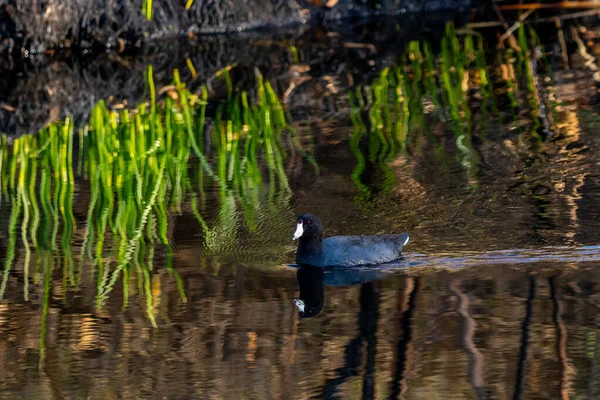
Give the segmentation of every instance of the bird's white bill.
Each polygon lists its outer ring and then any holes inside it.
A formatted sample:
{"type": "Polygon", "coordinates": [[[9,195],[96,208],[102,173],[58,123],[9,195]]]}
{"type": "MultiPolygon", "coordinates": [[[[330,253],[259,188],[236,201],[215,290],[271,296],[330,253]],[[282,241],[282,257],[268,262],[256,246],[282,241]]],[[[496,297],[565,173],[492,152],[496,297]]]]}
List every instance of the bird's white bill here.
{"type": "Polygon", "coordinates": [[[305,309],[305,304],[303,300],[299,299],[294,299],[294,303],[297,307],[299,311],[299,312],[304,313],[305,309]]]}
{"type": "Polygon", "coordinates": [[[298,223],[297,226],[297,228],[293,236],[293,240],[295,240],[299,238],[303,235],[303,225],[302,223],[298,223]]]}

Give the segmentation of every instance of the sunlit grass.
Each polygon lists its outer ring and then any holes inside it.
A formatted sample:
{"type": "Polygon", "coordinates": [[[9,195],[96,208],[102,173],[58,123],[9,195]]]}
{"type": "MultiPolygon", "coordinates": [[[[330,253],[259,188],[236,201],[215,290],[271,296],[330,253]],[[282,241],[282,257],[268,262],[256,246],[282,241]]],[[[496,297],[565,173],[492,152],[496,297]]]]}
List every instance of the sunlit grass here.
{"type": "Polygon", "coordinates": [[[0,290],[0,298],[4,296],[11,270],[15,261],[19,238],[24,250],[24,295],[27,300],[31,257],[43,262],[43,275],[61,273],[63,287],[78,290],[82,273],[93,273],[96,281],[96,302],[98,309],[103,306],[118,283],[122,283],[123,307],[127,306],[133,288],[145,299],[148,318],[156,326],[156,313],[153,303],[161,286],[155,279],[155,255],[160,246],[167,255],[167,270],[179,289],[182,301],[187,301],[183,282],[172,262],[173,251],[168,236],[168,215],[182,213],[182,205],[188,200],[203,229],[203,245],[207,254],[225,254],[233,250],[239,230],[256,231],[259,219],[270,213],[262,207],[271,207],[274,202],[288,203],[290,191],[284,169],[285,150],[282,141],[283,132],[291,133],[284,110],[270,84],[258,76],[257,89],[251,100],[249,93],[229,94],[226,101],[218,105],[213,125],[207,125],[207,91],[204,87],[196,94],[189,91],[174,70],[173,93],[158,102],[151,67],[146,72],[150,96],[149,102],[132,110],[112,111],[101,101],[93,108],[89,124],[77,130],[71,119],[53,123],[36,134],[20,137],[11,144],[3,136],[0,148],[0,175],[4,207],[9,207],[8,244],[0,290]],[[86,179],[90,184],[89,198],[75,198],[75,179],[86,179]],[[218,211],[206,210],[206,189],[218,193],[218,211]],[[85,221],[77,225],[73,211],[74,201],[86,206],[85,221]],[[73,255],[73,243],[79,243],[78,255],[73,255]],[[205,135],[211,136],[209,148],[205,144],[205,135]],[[207,223],[209,214],[217,218],[207,223]]]}
{"type": "Polygon", "coordinates": [[[152,9],[153,5],[152,4],[152,0],[143,0],[142,9],[142,11],[147,20],[151,20],[152,18],[152,9]]]}
{"type": "Polygon", "coordinates": [[[533,120],[532,131],[527,134],[534,139],[533,143],[540,143],[538,131],[542,128],[541,101],[537,79],[534,75],[534,47],[541,45],[535,31],[521,26],[517,31],[519,49],[495,49],[491,55],[485,51],[483,37],[472,33],[458,33],[450,22],[438,45],[416,41],[411,41],[395,66],[383,69],[370,84],[356,88],[349,93],[353,131],[349,144],[358,162],[351,176],[359,192],[358,198],[361,202],[371,199],[374,186],[361,183],[367,162],[375,165],[383,178],[378,181],[377,189],[386,193],[393,186],[394,176],[389,167],[390,162],[400,154],[405,158],[420,153],[419,138],[424,135],[440,160],[448,157],[437,138],[432,135],[430,125],[437,121],[448,122],[447,126],[453,134],[459,163],[463,168],[471,185],[476,186],[480,157],[473,143],[474,134],[485,138],[489,116],[502,119],[496,105],[506,97],[512,118],[518,118],[517,108],[527,108],[533,120]],[[481,102],[476,121],[471,113],[473,97],[479,98],[481,102]],[[526,105],[516,96],[519,91],[525,92],[526,105]],[[475,133],[473,127],[474,123],[481,124],[475,133]],[[440,48],[435,55],[431,49],[440,48]],[[429,115],[426,123],[425,114],[429,115]]]}

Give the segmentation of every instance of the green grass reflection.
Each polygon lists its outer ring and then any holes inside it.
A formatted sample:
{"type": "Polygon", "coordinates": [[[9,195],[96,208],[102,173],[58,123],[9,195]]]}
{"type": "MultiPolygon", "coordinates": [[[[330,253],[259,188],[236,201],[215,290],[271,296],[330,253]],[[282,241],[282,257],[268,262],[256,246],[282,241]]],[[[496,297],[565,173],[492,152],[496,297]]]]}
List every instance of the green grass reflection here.
{"type": "Polygon", "coordinates": [[[202,244],[206,254],[224,254],[233,249],[241,230],[252,232],[258,230],[259,220],[268,218],[269,208],[280,207],[284,213],[289,203],[290,190],[284,169],[285,149],[281,135],[291,135],[284,110],[270,84],[258,76],[256,93],[229,93],[226,101],[219,103],[211,125],[207,120],[208,93],[204,87],[196,94],[189,91],[174,70],[173,84],[162,101],[158,101],[150,67],[146,73],[151,100],[133,110],[113,111],[102,100],[93,109],[89,124],[77,130],[71,118],[51,124],[34,135],[23,136],[10,142],[8,137],[1,137],[0,168],[3,208],[9,210],[7,248],[0,290],[0,298],[4,297],[15,259],[22,256],[17,250],[19,240],[23,250],[23,294],[28,300],[31,260],[43,271],[44,281],[60,275],[63,287],[78,290],[84,273],[93,273],[96,287],[96,307],[102,308],[118,283],[122,285],[123,307],[127,306],[133,287],[145,299],[148,318],[156,326],[153,297],[154,263],[157,250],[167,254],[166,268],[177,284],[182,300],[186,300],[183,282],[172,262],[173,251],[168,232],[168,215],[180,215],[189,198],[193,212],[203,228],[202,244]],[[218,212],[214,213],[207,206],[207,193],[216,194],[218,212]],[[76,194],[76,182],[89,182],[89,193],[82,189],[76,194]],[[73,210],[83,205],[86,211],[78,220],[73,210]]]}
{"type": "Polygon", "coordinates": [[[543,112],[554,113],[555,109],[552,104],[545,105],[537,75],[547,73],[543,48],[535,30],[522,26],[517,30],[518,48],[486,48],[484,38],[476,32],[456,30],[450,22],[440,42],[410,41],[396,65],[384,69],[369,84],[357,87],[349,93],[353,130],[350,145],[357,162],[352,178],[359,192],[357,200],[362,203],[372,200],[375,192],[386,193],[394,186],[395,176],[389,165],[393,159],[401,156],[404,160],[420,155],[423,137],[439,159],[446,163],[451,162],[439,138],[432,134],[432,126],[441,122],[453,137],[456,159],[464,170],[470,186],[477,186],[480,156],[474,142],[484,142],[490,126],[489,121],[508,121],[518,128],[520,111],[526,110],[533,123],[529,132],[521,132],[525,141],[530,141],[532,153],[539,152],[542,139],[539,132],[549,129],[548,116],[543,112]],[[373,168],[377,171],[378,179],[366,176],[373,168]],[[506,104],[507,113],[499,112],[498,104],[506,104]]]}

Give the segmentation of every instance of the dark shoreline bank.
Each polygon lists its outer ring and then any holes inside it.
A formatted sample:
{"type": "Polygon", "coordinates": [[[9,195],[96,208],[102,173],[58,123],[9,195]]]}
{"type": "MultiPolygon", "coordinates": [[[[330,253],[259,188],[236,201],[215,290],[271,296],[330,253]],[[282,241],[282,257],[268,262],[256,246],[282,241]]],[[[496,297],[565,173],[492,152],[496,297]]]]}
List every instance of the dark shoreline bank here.
{"type": "Polygon", "coordinates": [[[276,89],[281,95],[298,76],[292,65],[296,64],[290,54],[290,47],[294,48],[301,64],[311,67],[305,74],[317,80],[325,76],[339,76],[343,73],[351,76],[354,84],[366,82],[386,65],[391,65],[410,40],[424,39],[435,40],[443,35],[445,23],[452,20],[459,26],[465,22],[464,14],[447,13],[409,14],[402,19],[402,29],[398,30],[399,18],[375,19],[352,25],[341,25],[337,32],[303,26],[298,29],[281,30],[268,34],[253,32],[231,35],[213,35],[195,39],[163,40],[159,46],[141,48],[129,54],[120,54],[114,50],[84,55],[66,50],[49,54],[31,55],[24,59],[4,59],[0,66],[0,132],[15,136],[35,132],[50,122],[72,115],[76,124],[87,121],[92,107],[98,100],[107,100],[108,105],[123,104],[133,107],[147,99],[147,82],[144,76],[147,65],[152,65],[154,82],[158,90],[171,83],[174,69],[179,69],[183,81],[194,92],[205,84],[216,86],[224,83],[215,78],[218,71],[237,64],[235,82],[240,90],[253,90],[254,68],[261,71],[264,77],[275,83],[276,89]],[[189,65],[193,66],[195,74],[190,71],[189,65]]]}
{"type": "Polygon", "coordinates": [[[23,54],[37,54],[65,49],[83,53],[104,51],[112,48],[122,53],[152,45],[155,41],[202,35],[227,34],[253,31],[271,32],[286,28],[297,29],[303,25],[333,25],[341,21],[345,24],[367,18],[379,18],[437,11],[462,12],[473,6],[474,0],[376,0],[370,1],[338,0],[332,8],[317,6],[320,2],[309,0],[236,0],[232,3],[220,0],[208,1],[194,0],[188,10],[184,2],[168,0],[153,0],[151,20],[146,19],[143,12],[143,0],[49,0],[42,2],[35,0],[7,0],[0,8],[0,53],[23,54]]]}

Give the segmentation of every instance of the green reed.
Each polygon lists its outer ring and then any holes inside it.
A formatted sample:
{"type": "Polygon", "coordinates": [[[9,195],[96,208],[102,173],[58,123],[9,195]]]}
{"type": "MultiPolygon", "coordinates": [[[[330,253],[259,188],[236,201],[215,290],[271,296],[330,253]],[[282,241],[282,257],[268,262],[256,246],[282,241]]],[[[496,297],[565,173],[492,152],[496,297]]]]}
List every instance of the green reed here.
{"type": "MultiPolygon", "coordinates": [[[[438,139],[432,135],[428,126],[437,120],[445,122],[454,136],[459,161],[466,173],[471,185],[476,185],[476,176],[480,157],[473,143],[474,134],[485,139],[488,117],[500,118],[496,105],[503,97],[507,97],[513,119],[518,117],[517,108],[526,106],[534,121],[531,137],[535,139],[540,125],[540,97],[537,79],[532,62],[533,55],[532,46],[541,46],[535,30],[522,27],[517,31],[519,49],[496,49],[491,56],[485,51],[483,37],[476,34],[456,32],[452,24],[448,24],[444,34],[437,46],[417,41],[410,42],[396,66],[384,69],[370,84],[359,87],[349,93],[352,123],[354,128],[349,145],[358,160],[352,178],[358,188],[360,200],[370,198],[373,187],[363,184],[361,178],[369,162],[376,165],[381,177],[376,185],[379,191],[387,192],[393,185],[394,176],[387,165],[400,154],[405,158],[420,152],[418,137],[425,136],[439,158],[445,160],[447,155],[438,139]],[[476,120],[471,111],[474,95],[481,103],[476,120]],[[528,103],[523,104],[517,97],[518,92],[524,93],[528,103]],[[476,133],[472,127],[475,122],[479,125],[476,133]],[[435,55],[431,49],[435,47],[440,49],[435,55]]],[[[542,65],[548,64],[542,60],[542,65]]]]}
{"type": "Polygon", "coordinates": [[[352,175],[352,179],[359,190],[359,199],[363,202],[368,201],[372,198],[371,187],[362,183],[361,179],[368,163],[376,165],[381,173],[381,189],[386,192],[393,186],[395,179],[390,163],[400,149],[403,153],[406,149],[407,122],[412,114],[404,100],[410,90],[402,72],[397,68],[391,69],[386,67],[370,86],[363,87],[350,94],[351,110],[351,118],[354,130],[350,142],[350,147],[357,160],[357,165],[352,175]],[[362,153],[361,147],[366,148],[366,158],[362,153]],[[368,109],[368,116],[363,116],[365,109],[368,109]]]}
{"type": "Polygon", "coordinates": [[[142,11],[147,20],[151,20],[152,18],[152,6],[153,8],[152,0],[143,0],[142,9],[142,11]]]}
{"type": "Polygon", "coordinates": [[[113,111],[102,100],[92,109],[89,124],[77,130],[71,118],[51,124],[36,134],[17,138],[9,146],[7,137],[0,137],[0,183],[4,206],[10,207],[8,226],[8,245],[0,289],[0,298],[4,295],[19,243],[24,248],[24,296],[28,293],[30,260],[34,254],[38,267],[43,253],[43,276],[60,271],[65,289],[79,290],[82,273],[94,276],[97,308],[103,307],[118,282],[122,283],[123,307],[127,306],[133,289],[145,300],[148,319],[156,326],[152,288],[156,273],[155,260],[158,248],[163,248],[167,259],[166,268],[181,293],[182,301],[186,301],[183,281],[172,264],[173,249],[168,237],[168,215],[182,213],[182,205],[188,200],[203,229],[206,254],[225,254],[233,251],[240,230],[255,231],[273,203],[289,202],[290,190],[284,170],[285,151],[282,139],[284,132],[291,133],[284,110],[271,86],[259,76],[256,93],[230,94],[225,102],[219,104],[213,124],[207,125],[207,90],[203,87],[196,93],[191,93],[181,81],[178,72],[174,70],[173,91],[162,100],[157,99],[151,66],[146,72],[150,96],[149,102],[131,110],[113,111]],[[206,204],[206,190],[217,189],[218,208],[215,220],[210,220],[206,204]],[[90,185],[89,192],[82,190],[75,198],[75,185],[85,181],[90,185]],[[86,211],[79,224],[74,214],[75,204],[86,211]],[[73,255],[73,243],[79,243],[78,257],[73,255]],[[212,137],[211,146],[206,146],[206,134],[212,137]],[[53,267],[56,262],[62,264],[60,270],[53,267]],[[260,169],[266,165],[266,174],[260,169]]]}

